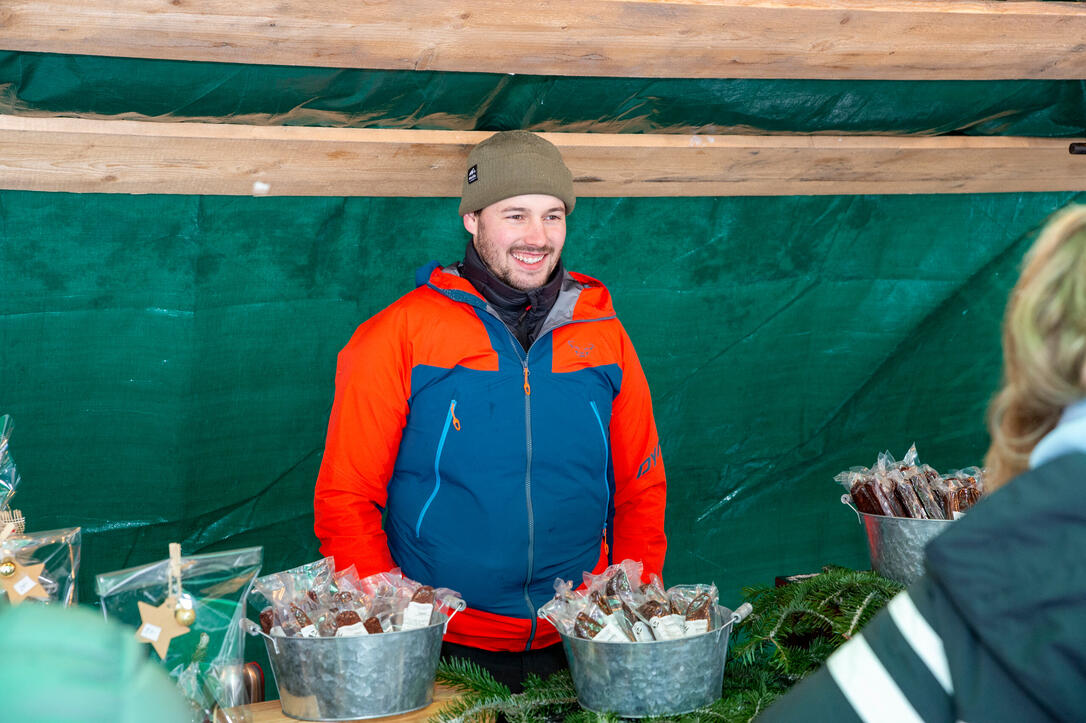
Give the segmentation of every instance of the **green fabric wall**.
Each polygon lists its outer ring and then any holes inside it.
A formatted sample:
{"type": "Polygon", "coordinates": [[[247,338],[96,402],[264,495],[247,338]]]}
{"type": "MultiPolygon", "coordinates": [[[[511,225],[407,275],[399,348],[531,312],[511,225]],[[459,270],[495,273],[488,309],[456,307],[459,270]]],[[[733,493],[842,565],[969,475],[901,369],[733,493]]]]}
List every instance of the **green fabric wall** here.
{"type": "MultiPolygon", "coordinates": [[[[268,572],[315,559],[311,499],[332,397],[335,356],[358,324],[412,287],[414,267],[459,259],[466,241],[453,199],[302,198],[82,195],[2,191],[0,204],[0,411],[16,418],[12,448],[24,481],[15,501],[35,530],[79,524],[85,529],[80,597],[93,602],[93,574],[164,558],[168,541],[180,541],[186,553],[261,544],[268,572]]],[[[581,199],[570,221],[566,265],[607,282],[650,380],[669,478],[667,582],[716,581],[727,605],[738,601],[740,587],[834,563],[865,567],[867,556],[856,517],[840,504],[834,473],[917,443],[923,460],[941,469],[979,464],[987,444],[982,413],[999,375],[998,323],[1021,256],[1048,215],[1082,195],[1021,193],[988,195],[648,199],[581,199]]],[[[627,132],[751,131],[1084,136],[1082,81],[981,83],[625,80],[305,69],[0,53],[0,112],[13,113],[456,129],[530,128],[627,132]]]]}
{"type": "MultiPolygon", "coordinates": [[[[316,558],[310,501],[331,401],[335,355],[359,323],[413,287],[413,269],[431,259],[455,261],[466,240],[453,199],[257,198],[47,194],[0,192],[0,406],[17,421],[12,447],[24,482],[15,500],[37,530],[77,524],[85,527],[81,594],[92,601],[91,575],[164,557],[167,542],[178,540],[188,552],[264,544],[268,571],[316,558]]],[[[1046,215],[1075,198],[1072,194],[650,199],[582,199],[570,220],[567,264],[606,281],[642,359],[652,390],[670,480],[668,581],[715,580],[733,601],[739,587],[834,563],[865,566],[865,550],[855,517],[839,503],[834,474],[887,448],[899,455],[915,440],[923,459],[942,469],[979,463],[987,442],[981,414],[999,375],[998,321],[1021,254],[1046,215]]]]}

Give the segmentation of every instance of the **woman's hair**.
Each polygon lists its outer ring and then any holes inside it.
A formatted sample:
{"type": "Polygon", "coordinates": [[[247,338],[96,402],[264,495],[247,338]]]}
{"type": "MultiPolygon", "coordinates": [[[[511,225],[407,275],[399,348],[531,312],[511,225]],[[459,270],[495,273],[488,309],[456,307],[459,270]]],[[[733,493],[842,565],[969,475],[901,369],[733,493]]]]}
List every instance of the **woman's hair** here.
{"type": "Polygon", "coordinates": [[[987,488],[995,489],[1027,469],[1030,453],[1041,438],[1055,427],[1064,408],[1086,396],[1086,205],[1075,205],[1062,210],[1051,219],[1025,257],[1023,271],[1011,294],[1003,324],[1004,369],[1002,386],[989,406],[988,417],[991,444],[985,459],[987,488]]]}

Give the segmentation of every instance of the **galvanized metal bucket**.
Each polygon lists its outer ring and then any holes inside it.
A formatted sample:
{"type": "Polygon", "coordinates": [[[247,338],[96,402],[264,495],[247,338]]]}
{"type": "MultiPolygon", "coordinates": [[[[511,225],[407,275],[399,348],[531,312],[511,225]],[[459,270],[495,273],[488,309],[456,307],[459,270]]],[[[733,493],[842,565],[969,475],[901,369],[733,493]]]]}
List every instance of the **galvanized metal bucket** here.
{"type": "Polygon", "coordinates": [[[953,520],[914,519],[875,515],[859,511],[852,503],[851,496],[847,493],[842,495],[841,502],[856,512],[865,530],[872,567],[877,573],[908,586],[924,574],[924,549],[929,542],[949,527],[953,520]]]}
{"type": "Polygon", "coordinates": [[[580,705],[595,713],[612,713],[628,718],[683,714],[711,704],[721,696],[725,661],[731,628],[750,613],[752,607],[746,602],[735,612],[718,605],[716,612],[722,625],[705,633],[680,639],[645,642],[599,642],[563,635],[562,639],[580,705]]]}
{"type": "Polygon", "coordinates": [[[264,634],[256,624],[245,620],[247,632],[264,636],[284,715],[292,718],[311,721],[343,721],[394,715],[423,708],[432,702],[434,681],[446,621],[443,619],[425,628],[363,636],[312,638],[273,637],[264,634]]]}

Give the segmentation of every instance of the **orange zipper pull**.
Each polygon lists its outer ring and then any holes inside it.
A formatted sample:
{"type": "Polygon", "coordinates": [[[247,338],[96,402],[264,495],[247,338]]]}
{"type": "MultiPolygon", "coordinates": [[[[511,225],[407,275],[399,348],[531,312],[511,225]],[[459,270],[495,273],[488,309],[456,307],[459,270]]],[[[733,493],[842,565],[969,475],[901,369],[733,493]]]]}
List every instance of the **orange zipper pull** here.
{"type": "Polygon", "coordinates": [[[457,402],[453,401],[450,408],[450,413],[452,416],[452,423],[454,428],[458,431],[461,429],[460,421],[455,414],[455,406],[457,402]]]}
{"type": "Polygon", "coordinates": [[[526,395],[530,395],[531,391],[528,379],[529,371],[528,366],[524,366],[524,390],[526,395]]]}

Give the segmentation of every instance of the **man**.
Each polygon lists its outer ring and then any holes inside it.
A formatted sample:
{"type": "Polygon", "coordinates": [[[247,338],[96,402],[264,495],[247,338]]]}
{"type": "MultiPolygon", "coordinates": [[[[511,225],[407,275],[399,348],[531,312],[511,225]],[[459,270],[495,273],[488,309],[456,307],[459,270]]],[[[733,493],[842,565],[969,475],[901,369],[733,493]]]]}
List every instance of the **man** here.
{"type": "Polygon", "coordinates": [[[647,384],[630,340],[615,314],[606,288],[593,278],[564,270],[561,260],[568,216],[575,204],[571,174],[554,145],[527,131],[498,132],[474,148],[468,158],[459,212],[471,239],[462,263],[433,270],[423,284],[360,326],[337,360],[336,391],[315,498],[316,530],[324,554],[334,556],[338,569],[354,564],[362,576],[399,566],[413,580],[458,591],[470,606],[449,625],[444,652],[473,660],[516,689],[526,673],[548,674],[565,665],[557,631],[535,613],[553,595],[555,578],[580,581],[582,574],[628,558],[643,561],[646,575],[661,571],[666,545],[664,533],[665,477],[647,384]]]}

